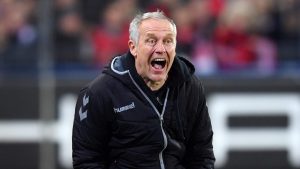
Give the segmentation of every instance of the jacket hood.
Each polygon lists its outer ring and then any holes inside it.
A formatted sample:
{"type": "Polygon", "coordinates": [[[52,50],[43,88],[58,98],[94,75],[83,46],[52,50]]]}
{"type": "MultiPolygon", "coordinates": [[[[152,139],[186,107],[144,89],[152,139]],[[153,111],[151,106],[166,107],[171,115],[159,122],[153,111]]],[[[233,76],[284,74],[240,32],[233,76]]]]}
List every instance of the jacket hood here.
{"type": "MultiPolygon", "coordinates": [[[[135,65],[135,60],[129,51],[128,53],[121,56],[114,57],[111,62],[103,71],[103,73],[107,74],[117,79],[122,83],[128,87],[131,91],[141,93],[136,89],[137,83],[141,88],[154,103],[156,99],[154,95],[148,87],[144,81],[141,76],[139,76],[136,70],[135,65]]],[[[189,80],[190,80],[195,71],[193,64],[186,59],[177,55],[174,60],[173,64],[168,75],[168,78],[165,84],[172,89],[172,92],[176,98],[179,93],[180,85],[189,80]]],[[[176,116],[177,129],[179,136],[178,136],[181,140],[185,139],[181,117],[179,108],[179,100],[175,101],[177,105],[175,117],[176,116]]]]}
{"type": "MultiPolygon", "coordinates": [[[[117,57],[113,58],[109,65],[104,68],[103,73],[105,73],[110,75],[118,79],[123,83],[132,83],[132,82],[128,76],[123,76],[126,74],[139,81],[143,81],[143,80],[137,73],[135,66],[135,61],[133,55],[132,56],[130,52],[127,53],[120,56],[115,56],[117,57]]],[[[168,83],[172,86],[181,85],[179,84],[183,83],[191,78],[195,71],[195,69],[192,63],[185,58],[180,56],[176,56],[175,58],[172,66],[169,73],[168,83]]]]}

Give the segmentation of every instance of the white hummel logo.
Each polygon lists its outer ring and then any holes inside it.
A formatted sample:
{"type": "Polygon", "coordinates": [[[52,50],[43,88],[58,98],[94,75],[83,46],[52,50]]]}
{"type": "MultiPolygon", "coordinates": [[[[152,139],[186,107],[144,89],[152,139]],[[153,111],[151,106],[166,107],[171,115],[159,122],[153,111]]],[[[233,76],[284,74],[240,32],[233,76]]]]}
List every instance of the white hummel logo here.
{"type": "MultiPolygon", "coordinates": [[[[83,112],[82,111],[82,107],[80,107],[79,111],[80,121],[85,120],[83,119],[87,118],[87,110],[83,112]]],[[[83,98],[83,107],[84,107],[88,104],[89,100],[89,97],[86,96],[86,93],[83,98]]]]}
{"type": "Polygon", "coordinates": [[[135,108],[135,105],[133,101],[131,104],[121,107],[117,108],[113,108],[115,113],[119,113],[127,110],[135,108]]]}

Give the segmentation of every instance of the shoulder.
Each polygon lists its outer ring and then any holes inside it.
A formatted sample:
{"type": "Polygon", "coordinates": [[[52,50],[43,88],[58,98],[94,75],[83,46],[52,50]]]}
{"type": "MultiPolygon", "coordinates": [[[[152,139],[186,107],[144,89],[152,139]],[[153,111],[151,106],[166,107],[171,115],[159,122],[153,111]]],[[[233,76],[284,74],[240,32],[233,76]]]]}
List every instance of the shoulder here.
{"type": "Polygon", "coordinates": [[[108,90],[112,84],[114,84],[115,79],[107,74],[101,73],[96,78],[91,81],[80,90],[87,90],[92,93],[95,94],[99,94],[104,92],[108,90]]]}
{"type": "Polygon", "coordinates": [[[188,80],[183,83],[183,87],[184,87],[188,95],[193,94],[191,95],[199,94],[203,94],[204,92],[204,87],[202,82],[196,75],[192,75],[189,79],[190,80],[188,80]]]}
{"type": "Polygon", "coordinates": [[[201,107],[205,104],[206,100],[206,98],[203,85],[199,78],[198,77],[193,75],[189,80],[183,83],[183,84],[179,90],[180,99],[183,107],[188,113],[190,117],[195,117],[195,115],[200,113],[202,108],[201,107]]]}
{"type": "Polygon", "coordinates": [[[107,74],[102,73],[88,83],[80,89],[79,95],[79,99],[83,97],[89,97],[91,101],[92,100],[97,100],[103,102],[107,102],[109,101],[108,97],[110,88],[111,88],[109,84],[112,84],[114,80],[112,77],[107,75],[107,74]]]}

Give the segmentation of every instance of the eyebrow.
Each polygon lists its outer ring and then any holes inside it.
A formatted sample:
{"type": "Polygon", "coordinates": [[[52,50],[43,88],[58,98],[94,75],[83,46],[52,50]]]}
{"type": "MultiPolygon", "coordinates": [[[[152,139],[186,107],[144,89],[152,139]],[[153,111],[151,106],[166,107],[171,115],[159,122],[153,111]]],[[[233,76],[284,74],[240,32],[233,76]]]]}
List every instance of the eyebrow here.
{"type": "Polygon", "coordinates": [[[151,33],[146,33],[146,36],[151,37],[156,37],[155,34],[151,33]]]}
{"type": "MultiPolygon", "coordinates": [[[[156,35],[152,33],[146,33],[146,36],[152,37],[156,37],[156,35]]],[[[168,33],[168,35],[167,33],[165,37],[171,37],[175,35],[172,33],[168,33]]]]}

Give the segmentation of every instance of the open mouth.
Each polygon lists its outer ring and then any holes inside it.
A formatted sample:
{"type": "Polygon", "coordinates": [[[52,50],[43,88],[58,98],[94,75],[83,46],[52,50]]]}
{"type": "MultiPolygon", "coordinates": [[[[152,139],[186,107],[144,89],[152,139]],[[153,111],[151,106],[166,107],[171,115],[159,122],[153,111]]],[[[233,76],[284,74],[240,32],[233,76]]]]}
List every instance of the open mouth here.
{"type": "Polygon", "coordinates": [[[163,69],[166,65],[166,60],[161,58],[158,58],[151,61],[152,68],[153,67],[156,69],[163,69]]]}

